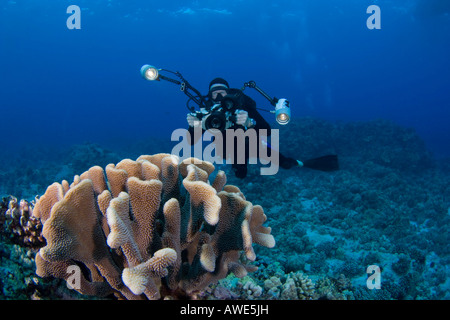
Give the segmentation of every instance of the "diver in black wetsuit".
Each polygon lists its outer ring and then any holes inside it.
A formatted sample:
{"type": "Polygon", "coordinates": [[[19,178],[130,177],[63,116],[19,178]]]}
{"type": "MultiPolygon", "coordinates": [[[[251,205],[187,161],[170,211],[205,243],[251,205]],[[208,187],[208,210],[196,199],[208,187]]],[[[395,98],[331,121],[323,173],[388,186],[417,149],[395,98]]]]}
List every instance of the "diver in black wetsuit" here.
{"type": "MultiPolygon", "coordinates": [[[[275,107],[274,111],[277,123],[284,125],[290,121],[290,108],[288,99],[272,98],[263,91],[252,81],[245,83],[242,90],[229,88],[228,82],[221,78],[216,78],[210,83],[207,97],[202,96],[200,92],[190,85],[180,73],[165,69],[161,69],[146,64],[141,67],[140,72],[143,78],[150,81],[165,80],[180,85],[180,90],[190,97],[186,105],[191,112],[187,115],[189,139],[191,145],[194,145],[207,129],[211,134],[215,128],[213,139],[221,137],[214,134],[218,132],[222,134],[222,145],[224,150],[216,150],[216,156],[220,156],[224,159],[229,157],[223,132],[226,131],[225,138],[233,138],[235,141],[227,141],[234,146],[233,155],[233,167],[237,177],[244,178],[247,174],[247,165],[250,156],[256,156],[262,160],[266,156],[271,164],[270,171],[273,163],[278,171],[278,165],[285,169],[296,167],[303,167],[323,171],[333,171],[339,169],[338,156],[333,154],[302,161],[286,157],[273,148],[264,139],[271,135],[271,128],[265,119],[258,113],[255,102],[242,91],[247,87],[254,88],[266,98],[275,107]],[[191,100],[201,107],[199,113],[189,106],[191,100]],[[257,137],[256,154],[254,145],[250,145],[246,139],[254,141],[255,134],[257,137]],[[238,129],[233,131],[239,134],[227,136],[229,129],[238,129]],[[160,73],[169,73],[177,76],[179,80],[167,76],[160,73]],[[277,161],[272,163],[272,153],[277,161]],[[239,139],[239,144],[232,143],[239,139]],[[253,154],[249,155],[249,148],[253,154]]],[[[276,138],[274,133],[272,139],[276,138]]]]}
{"type": "MultiPolygon", "coordinates": [[[[267,130],[267,136],[271,136],[271,129],[269,124],[260,114],[257,110],[255,101],[237,89],[230,88],[228,82],[221,78],[216,78],[210,82],[206,103],[206,108],[205,112],[210,112],[213,106],[220,103],[226,96],[239,94],[240,104],[239,109],[235,111],[234,123],[227,129],[250,128],[255,129],[258,135],[259,142],[259,133],[261,129],[267,130]]],[[[236,149],[238,145],[234,144],[234,159],[232,167],[235,172],[236,177],[241,178],[245,178],[247,174],[247,167],[249,156],[249,146],[246,142],[245,153],[245,163],[239,164],[237,160],[237,156],[240,151],[236,149]]],[[[287,157],[279,153],[279,166],[285,169],[289,169],[294,167],[303,166],[302,162],[292,158],[287,157]]],[[[189,131],[192,137],[194,133],[194,127],[201,125],[201,120],[189,112],[187,119],[189,126],[189,131]]],[[[269,157],[272,151],[270,145],[267,145],[267,152],[269,157]]],[[[195,144],[195,140],[191,138],[191,145],[195,144]]],[[[223,145],[225,149],[226,144],[224,141],[223,145]]],[[[202,133],[206,130],[203,127],[202,133]]]]}

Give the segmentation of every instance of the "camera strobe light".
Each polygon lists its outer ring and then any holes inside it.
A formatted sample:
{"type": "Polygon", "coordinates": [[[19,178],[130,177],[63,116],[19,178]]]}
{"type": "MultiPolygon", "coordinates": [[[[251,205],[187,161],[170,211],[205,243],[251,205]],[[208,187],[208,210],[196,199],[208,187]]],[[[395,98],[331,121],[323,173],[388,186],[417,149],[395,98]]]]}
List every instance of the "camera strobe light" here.
{"type": "Polygon", "coordinates": [[[140,71],[143,78],[150,81],[158,80],[159,76],[159,72],[158,69],[153,66],[149,65],[143,65],[140,71]]]}
{"type": "Polygon", "coordinates": [[[276,121],[281,125],[285,125],[289,123],[290,121],[291,114],[289,105],[289,101],[285,99],[280,99],[276,105],[275,109],[276,121]]]}

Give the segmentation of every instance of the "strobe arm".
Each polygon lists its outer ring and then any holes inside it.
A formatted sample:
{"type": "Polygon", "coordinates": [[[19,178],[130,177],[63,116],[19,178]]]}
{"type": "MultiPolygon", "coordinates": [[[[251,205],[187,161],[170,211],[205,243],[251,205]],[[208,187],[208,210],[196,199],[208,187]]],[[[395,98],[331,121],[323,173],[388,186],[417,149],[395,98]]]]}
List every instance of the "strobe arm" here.
{"type": "Polygon", "coordinates": [[[181,82],[177,80],[173,79],[163,75],[159,75],[158,79],[156,80],[160,80],[160,79],[168,81],[178,85],[181,85],[181,82]]]}
{"type": "Polygon", "coordinates": [[[183,92],[200,107],[205,107],[205,103],[203,97],[199,91],[195,88],[191,86],[189,82],[178,72],[176,72],[176,74],[182,81],[180,85],[180,90],[183,92]],[[193,95],[189,90],[193,91],[196,95],[193,95]]]}
{"type": "Polygon", "coordinates": [[[276,106],[277,103],[279,99],[275,97],[271,98],[269,95],[256,85],[255,81],[251,81],[244,83],[244,88],[248,87],[252,88],[256,90],[268,100],[272,106],[276,106]]]}
{"type": "Polygon", "coordinates": [[[250,81],[246,83],[245,82],[242,91],[247,87],[255,89],[269,101],[271,105],[275,107],[275,110],[268,112],[274,113],[277,122],[282,125],[286,125],[290,122],[291,114],[289,102],[287,99],[279,99],[275,97],[271,98],[268,94],[258,87],[254,81],[250,81]]]}
{"type": "MultiPolygon", "coordinates": [[[[180,85],[180,90],[186,94],[191,100],[201,107],[205,107],[205,103],[203,97],[199,91],[190,85],[188,81],[177,71],[177,72],[165,69],[159,69],[153,66],[149,65],[143,65],[140,71],[143,78],[150,81],[156,81],[165,80],[175,84],[180,85]],[[161,74],[161,71],[171,73],[177,76],[181,80],[177,80],[161,74]],[[192,93],[194,91],[195,95],[192,93]]],[[[192,112],[192,109],[188,107],[192,112]]]]}

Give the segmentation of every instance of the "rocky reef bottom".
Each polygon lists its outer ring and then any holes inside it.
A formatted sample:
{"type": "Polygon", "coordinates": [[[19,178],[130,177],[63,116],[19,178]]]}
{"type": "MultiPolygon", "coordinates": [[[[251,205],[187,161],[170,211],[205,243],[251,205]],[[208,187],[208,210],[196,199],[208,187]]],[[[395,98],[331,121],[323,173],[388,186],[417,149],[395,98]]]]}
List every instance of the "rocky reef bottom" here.
{"type": "MultiPolygon", "coordinates": [[[[317,119],[306,118],[293,121],[288,131],[281,131],[281,151],[287,155],[305,159],[336,152],[340,159],[340,170],[335,172],[323,172],[302,168],[279,171],[275,176],[261,176],[257,165],[250,166],[248,176],[242,180],[234,178],[229,166],[219,165],[215,167],[227,173],[229,183],[239,186],[248,200],[263,207],[277,244],[273,249],[255,246],[257,271],[239,279],[232,274],[207,288],[197,299],[295,300],[300,299],[352,299],[356,300],[377,299],[450,299],[450,233],[450,159],[434,159],[416,132],[383,120],[357,123],[332,123],[317,119]],[[381,289],[368,289],[368,266],[379,266],[381,289]]],[[[104,166],[124,158],[134,158],[143,153],[171,152],[171,144],[150,138],[122,148],[118,146],[111,148],[89,143],[71,146],[66,149],[32,146],[12,152],[0,160],[0,193],[4,198],[0,202],[0,299],[93,299],[97,297],[83,296],[67,288],[65,281],[53,279],[42,279],[35,274],[34,255],[42,244],[39,238],[39,228],[27,214],[26,203],[16,199],[24,199],[30,203],[54,181],[72,180],[73,176],[95,165],[104,166]],[[9,195],[15,195],[17,204],[14,217],[9,207],[13,198],[9,195]]]]}

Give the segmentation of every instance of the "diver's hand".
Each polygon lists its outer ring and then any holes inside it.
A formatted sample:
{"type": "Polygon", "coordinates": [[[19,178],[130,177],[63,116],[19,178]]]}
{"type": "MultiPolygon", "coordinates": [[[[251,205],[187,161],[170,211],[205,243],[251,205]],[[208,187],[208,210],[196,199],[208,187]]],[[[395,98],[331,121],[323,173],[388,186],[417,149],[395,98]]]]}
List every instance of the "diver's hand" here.
{"type": "Polygon", "coordinates": [[[243,127],[249,128],[253,127],[256,125],[256,121],[251,118],[248,117],[248,112],[244,110],[237,110],[236,113],[236,125],[245,126],[243,127]]]}
{"type": "Polygon", "coordinates": [[[190,127],[201,127],[201,121],[195,116],[190,113],[188,113],[187,116],[187,121],[190,127]]]}
{"type": "Polygon", "coordinates": [[[249,119],[248,116],[248,112],[244,110],[236,110],[235,115],[236,113],[236,123],[237,125],[246,126],[247,120],[249,119]]]}

